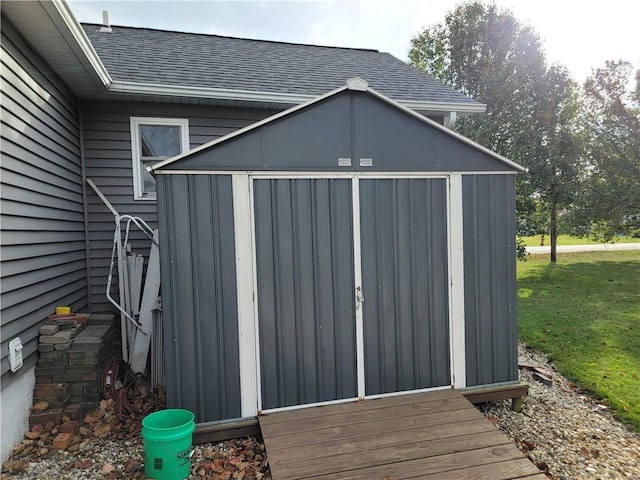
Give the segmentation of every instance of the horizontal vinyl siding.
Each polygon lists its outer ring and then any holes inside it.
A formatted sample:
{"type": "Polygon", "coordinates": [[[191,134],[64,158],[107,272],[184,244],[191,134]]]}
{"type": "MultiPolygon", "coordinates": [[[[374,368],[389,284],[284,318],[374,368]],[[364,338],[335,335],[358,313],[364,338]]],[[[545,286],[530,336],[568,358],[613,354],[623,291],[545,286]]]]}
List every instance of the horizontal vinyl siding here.
{"type": "Polygon", "coordinates": [[[517,380],[517,342],[515,252],[515,175],[477,175],[463,177],[463,205],[465,296],[466,369],[468,386],[484,385],[517,380]]]}
{"type": "MultiPolygon", "coordinates": [[[[271,110],[217,108],[208,106],[177,105],[122,102],[86,102],[82,105],[84,145],[87,177],[92,179],[120,214],[126,214],[138,216],[155,228],[157,224],[157,212],[156,201],[133,201],[133,181],[130,123],[131,116],[177,118],[187,118],[189,122],[190,148],[196,147],[275,113],[271,110]]],[[[92,308],[94,312],[108,311],[112,309],[105,296],[105,291],[112,247],[114,224],[113,216],[93,192],[89,191],[88,195],[90,258],[92,308]]],[[[148,241],[136,229],[132,229],[132,249],[147,256],[148,241]]]]}
{"type": "Polygon", "coordinates": [[[74,311],[86,311],[87,303],[86,267],[78,119],[76,99],[52,73],[48,66],[27,46],[8,22],[3,17],[1,62],[2,92],[1,139],[2,163],[0,208],[2,229],[0,254],[1,268],[1,367],[3,388],[17,376],[9,372],[7,342],[19,335],[24,346],[25,365],[20,373],[36,362],[38,330],[42,320],[59,305],[71,305],[74,311]]]}

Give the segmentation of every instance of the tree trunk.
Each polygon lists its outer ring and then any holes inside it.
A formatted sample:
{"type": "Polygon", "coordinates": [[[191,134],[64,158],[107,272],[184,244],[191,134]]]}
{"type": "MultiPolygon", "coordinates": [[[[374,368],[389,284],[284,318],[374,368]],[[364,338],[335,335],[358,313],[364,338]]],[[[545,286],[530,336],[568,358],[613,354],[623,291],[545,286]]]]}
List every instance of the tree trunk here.
{"type": "Polygon", "coordinates": [[[551,256],[550,260],[555,263],[557,259],[556,251],[557,243],[557,203],[553,200],[550,206],[550,246],[551,256]]]}

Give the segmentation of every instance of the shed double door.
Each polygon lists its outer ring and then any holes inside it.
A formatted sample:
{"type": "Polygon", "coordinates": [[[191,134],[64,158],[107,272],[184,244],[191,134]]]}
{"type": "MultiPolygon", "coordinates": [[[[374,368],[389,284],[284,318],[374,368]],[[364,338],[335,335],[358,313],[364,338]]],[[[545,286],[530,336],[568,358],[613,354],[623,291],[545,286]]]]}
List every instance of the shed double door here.
{"type": "Polygon", "coordinates": [[[325,402],[444,386],[451,384],[448,321],[447,183],[445,178],[329,178],[253,179],[260,392],[262,410],[325,402]]]}

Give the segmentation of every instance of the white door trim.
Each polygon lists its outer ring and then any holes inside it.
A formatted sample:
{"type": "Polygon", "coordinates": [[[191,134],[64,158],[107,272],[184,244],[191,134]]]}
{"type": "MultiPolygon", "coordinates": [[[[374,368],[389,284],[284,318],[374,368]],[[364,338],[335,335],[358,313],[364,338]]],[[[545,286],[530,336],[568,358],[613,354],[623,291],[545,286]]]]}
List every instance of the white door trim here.
{"type": "Polygon", "coordinates": [[[256,356],[256,309],[254,309],[254,296],[255,286],[254,275],[253,234],[251,197],[249,176],[245,174],[233,174],[232,181],[234,224],[238,327],[240,388],[241,394],[241,417],[249,417],[257,415],[258,409],[258,395],[259,389],[256,378],[259,382],[259,360],[256,356]]]}
{"type": "Polygon", "coordinates": [[[449,299],[450,350],[452,385],[457,389],[466,387],[465,323],[464,289],[463,208],[462,174],[452,174],[449,179],[449,186],[447,190],[448,202],[448,233],[449,299]]]}
{"type": "Polygon", "coordinates": [[[353,248],[354,270],[354,293],[356,346],[357,395],[359,399],[364,399],[366,393],[365,386],[364,338],[364,325],[363,314],[364,304],[362,274],[361,243],[360,232],[361,228],[360,221],[360,205],[359,178],[355,176],[352,179],[352,204],[353,226],[353,248]]]}

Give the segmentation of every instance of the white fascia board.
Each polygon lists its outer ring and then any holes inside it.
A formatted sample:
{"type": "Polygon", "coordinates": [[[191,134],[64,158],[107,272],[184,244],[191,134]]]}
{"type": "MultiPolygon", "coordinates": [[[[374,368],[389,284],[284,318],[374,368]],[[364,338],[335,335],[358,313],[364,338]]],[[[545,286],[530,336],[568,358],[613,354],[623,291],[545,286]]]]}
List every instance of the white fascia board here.
{"type": "MultiPolygon", "coordinates": [[[[310,94],[302,94],[279,92],[256,91],[182,86],[118,81],[113,81],[109,87],[110,92],[126,94],[139,94],[177,97],[200,98],[239,101],[275,103],[296,105],[314,100],[317,96],[310,94]]],[[[400,101],[397,103],[413,110],[422,111],[448,112],[453,111],[463,114],[485,113],[486,105],[478,103],[474,104],[445,103],[441,102],[400,101]]]]}
{"type": "MultiPolygon", "coordinates": [[[[470,104],[460,103],[432,102],[406,101],[397,101],[395,103],[412,110],[421,111],[436,111],[446,113],[454,111],[460,114],[473,114],[486,112],[487,104],[477,103],[468,103],[470,104]]],[[[370,87],[369,90],[373,90],[370,87]]]]}
{"type": "MultiPolygon", "coordinates": [[[[77,45],[91,65],[100,79],[107,88],[111,85],[112,80],[106,68],[99,57],[85,33],[82,27],[73,14],[71,9],[67,2],[63,0],[52,0],[51,3],[57,11],[65,26],[74,39],[77,45]]],[[[43,2],[44,5],[49,2],[43,2]]]]}
{"type": "Polygon", "coordinates": [[[202,98],[227,100],[298,104],[310,101],[316,98],[314,95],[240,90],[167,85],[131,82],[113,81],[108,89],[115,93],[153,95],[179,97],[202,98]]]}

